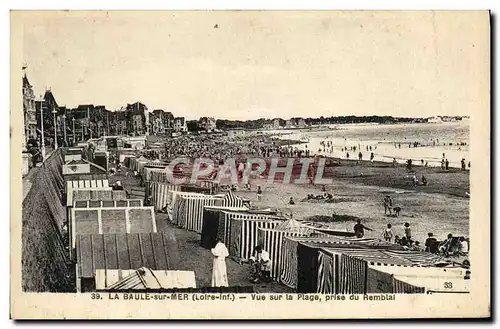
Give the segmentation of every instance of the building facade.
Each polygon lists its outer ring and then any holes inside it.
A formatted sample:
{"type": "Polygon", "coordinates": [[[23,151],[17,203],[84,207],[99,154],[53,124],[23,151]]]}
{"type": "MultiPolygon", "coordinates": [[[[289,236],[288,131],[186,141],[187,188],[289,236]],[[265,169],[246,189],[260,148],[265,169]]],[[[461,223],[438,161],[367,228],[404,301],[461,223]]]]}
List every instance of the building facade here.
{"type": "MultiPolygon", "coordinates": [[[[40,143],[42,134],[46,145],[54,145],[54,139],[57,135],[57,146],[67,145],[105,136],[142,136],[151,133],[157,135],[170,136],[174,130],[180,132],[187,132],[187,123],[184,117],[176,117],[170,112],[159,109],[149,113],[146,105],[140,102],[133,103],[114,111],[109,110],[103,105],[86,104],[71,108],[60,106],[51,90],[47,88],[46,93],[37,97],[26,75],[23,76],[23,118],[24,122],[23,141],[25,146],[30,138],[38,139],[40,143]]],[[[216,127],[213,118],[207,122],[208,127],[216,127]]]]}
{"type": "Polygon", "coordinates": [[[143,135],[147,135],[149,130],[149,116],[147,106],[139,102],[131,104],[127,104],[126,108],[126,112],[127,120],[128,128],[127,126],[128,135],[138,136],[143,135]]]}
{"type": "Polygon", "coordinates": [[[201,117],[199,120],[199,125],[200,129],[204,130],[208,132],[212,132],[216,130],[216,119],[212,117],[201,117]]]}
{"type": "Polygon", "coordinates": [[[187,123],[184,117],[175,117],[174,120],[174,124],[173,128],[174,132],[187,132],[187,123]]]}
{"type": "Polygon", "coordinates": [[[25,143],[30,139],[37,139],[37,120],[36,115],[35,94],[33,88],[28,79],[26,75],[24,75],[23,80],[23,107],[24,121],[24,125],[25,143]]]}
{"type": "Polygon", "coordinates": [[[150,126],[150,130],[151,134],[155,135],[159,135],[170,136],[172,132],[174,123],[174,117],[171,112],[167,112],[161,109],[157,109],[149,114],[150,120],[149,119],[150,126]]]}

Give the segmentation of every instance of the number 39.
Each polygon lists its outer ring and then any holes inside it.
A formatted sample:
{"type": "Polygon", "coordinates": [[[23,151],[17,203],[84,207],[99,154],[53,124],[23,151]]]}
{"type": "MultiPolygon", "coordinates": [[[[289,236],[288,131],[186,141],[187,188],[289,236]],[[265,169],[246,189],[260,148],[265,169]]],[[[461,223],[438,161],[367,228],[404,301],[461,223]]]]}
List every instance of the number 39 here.
{"type": "Polygon", "coordinates": [[[444,288],[449,289],[453,288],[453,286],[452,282],[444,282],[444,288]]]}

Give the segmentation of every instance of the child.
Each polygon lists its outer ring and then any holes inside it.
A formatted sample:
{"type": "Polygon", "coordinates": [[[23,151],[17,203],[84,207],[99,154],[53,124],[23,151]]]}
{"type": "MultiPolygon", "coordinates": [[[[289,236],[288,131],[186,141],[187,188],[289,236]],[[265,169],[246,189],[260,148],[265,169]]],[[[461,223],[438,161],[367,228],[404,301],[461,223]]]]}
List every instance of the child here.
{"type": "Polygon", "coordinates": [[[416,241],[412,247],[411,246],[410,250],[415,251],[422,251],[420,247],[420,245],[419,241],[416,241]]]}
{"type": "Polygon", "coordinates": [[[385,229],[383,234],[385,241],[390,242],[391,242],[393,237],[392,226],[391,224],[387,224],[387,228],[385,229]]]}
{"type": "Polygon", "coordinates": [[[404,227],[405,236],[409,244],[411,245],[411,231],[410,224],[405,222],[404,227]]]}
{"type": "Polygon", "coordinates": [[[262,191],[260,186],[258,186],[257,193],[257,197],[258,201],[261,201],[262,199],[262,191]]]}

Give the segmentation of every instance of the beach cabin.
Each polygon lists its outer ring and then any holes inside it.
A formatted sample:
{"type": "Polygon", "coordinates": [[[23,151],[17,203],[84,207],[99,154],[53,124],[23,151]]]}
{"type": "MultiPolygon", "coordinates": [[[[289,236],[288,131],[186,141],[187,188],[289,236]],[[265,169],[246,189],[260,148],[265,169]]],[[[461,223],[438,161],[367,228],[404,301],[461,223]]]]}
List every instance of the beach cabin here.
{"type": "Polygon", "coordinates": [[[76,206],[78,208],[103,207],[143,206],[142,200],[127,199],[126,191],[120,190],[112,190],[109,188],[105,190],[99,189],[81,189],[73,190],[73,194],[71,200],[72,204],[67,206],[66,210],[68,222],[71,222],[72,209],[76,206]]]}
{"type": "Polygon", "coordinates": [[[114,190],[108,189],[110,190],[90,189],[84,189],[80,190],[78,189],[73,191],[73,202],[77,201],[86,200],[106,201],[111,200],[127,200],[127,196],[125,190],[114,190]]]}
{"type": "Polygon", "coordinates": [[[64,200],[67,207],[73,207],[73,192],[79,190],[95,190],[112,191],[112,187],[109,186],[109,181],[106,179],[98,179],[94,180],[66,180],[65,196],[64,200]]]}
{"type": "Polygon", "coordinates": [[[195,271],[161,270],[153,270],[146,267],[142,267],[138,269],[96,269],[95,282],[95,287],[96,291],[107,292],[127,292],[159,290],[159,291],[171,289],[191,289],[196,288],[195,271]]]}
{"type": "Polygon", "coordinates": [[[130,137],[126,136],[128,137],[123,137],[124,145],[128,146],[133,149],[137,150],[141,150],[145,148],[146,142],[146,136],[142,136],[130,137]]]}
{"type": "Polygon", "coordinates": [[[72,147],[74,148],[69,148],[65,150],[64,155],[64,162],[66,163],[70,161],[74,160],[78,161],[82,159],[82,156],[83,148],[79,147],[72,147]]]}
{"type": "Polygon", "coordinates": [[[96,234],[129,233],[142,233],[157,232],[157,225],[153,207],[101,207],[87,208],[89,207],[78,208],[75,203],[75,207],[71,209],[71,221],[69,222],[70,252],[71,258],[75,247],[77,235],[82,234],[96,234]]]}
{"type": "Polygon", "coordinates": [[[107,179],[108,176],[105,168],[84,159],[78,160],[72,160],[65,163],[62,168],[62,171],[65,181],[88,180],[100,180],[107,179]]]}
{"type": "Polygon", "coordinates": [[[93,163],[104,169],[107,172],[109,168],[109,152],[108,152],[104,150],[96,150],[94,153],[93,163]]]}
{"type": "MultiPolygon", "coordinates": [[[[143,200],[139,199],[134,199],[112,200],[93,200],[89,199],[87,200],[74,200],[73,208],[98,208],[105,207],[103,208],[124,207],[143,207],[143,200]]],[[[110,191],[113,192],[115,191],[110,191]]]]}
{"type": "Polygon", "coordinates": [[[104,275],[106,278],[110,277],[114,274],[120,274],[120,272],[110,272],[113,270],[137,270],[144,267],[154,271],[161,271],[172,270],[170,262],[169,252],[167,248],[167,237],[162,233],[137,233],[129,234],[125,233],[107,234],[85,234],[77,236],[76,247],[77,262],[76,263],[76,280],[77,292],[88,292],[95,291],[97,286],[102,287],[102,272],[99,273],[99,285],[96,281],[96,276],[99,270],[105,271],[104,275]]]}

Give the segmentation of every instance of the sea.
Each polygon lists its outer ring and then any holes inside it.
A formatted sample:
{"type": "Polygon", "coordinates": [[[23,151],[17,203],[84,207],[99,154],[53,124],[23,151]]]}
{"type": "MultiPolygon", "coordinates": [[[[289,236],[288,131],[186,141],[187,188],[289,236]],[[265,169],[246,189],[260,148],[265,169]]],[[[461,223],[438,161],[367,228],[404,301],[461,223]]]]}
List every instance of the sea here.
{"type": "Polygon", "coordinates": [[[437,123],[391,124],[354,124],[336,125],[322,130],[308,129],[285,129],[273,131],[282,139],[300,140],[305,143],[294,145],[300,150],[308,150],[313,154],[342,158],[346,159],[349,152],[349,159],[357,159],[361,151],[363,160],[369,160],[373,152],[374,161],[392,162],[395,158],[398,163],[406,163],[409,158],[414,165],[440,166],[443,158],[448,160],[450,167],[460,168],[462,159],[465,159],[467,167],[470,160],[469,152],[470,142],[470,119],[464,119],[460,121],[437,123]]]}

